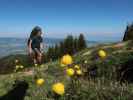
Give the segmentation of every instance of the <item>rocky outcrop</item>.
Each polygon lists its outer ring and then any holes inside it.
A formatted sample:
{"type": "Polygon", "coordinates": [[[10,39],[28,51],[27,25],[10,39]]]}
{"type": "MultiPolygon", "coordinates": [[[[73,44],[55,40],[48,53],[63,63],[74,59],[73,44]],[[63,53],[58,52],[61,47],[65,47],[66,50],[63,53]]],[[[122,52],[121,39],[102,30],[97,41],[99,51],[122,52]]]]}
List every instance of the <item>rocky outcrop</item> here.
{"type": "Polygon", "coordinates": [[[125,31],[124,38],[123,36],[123,41],[132,40],[133,40],[133,23],[130,25],[128,25],[125,31]]]}

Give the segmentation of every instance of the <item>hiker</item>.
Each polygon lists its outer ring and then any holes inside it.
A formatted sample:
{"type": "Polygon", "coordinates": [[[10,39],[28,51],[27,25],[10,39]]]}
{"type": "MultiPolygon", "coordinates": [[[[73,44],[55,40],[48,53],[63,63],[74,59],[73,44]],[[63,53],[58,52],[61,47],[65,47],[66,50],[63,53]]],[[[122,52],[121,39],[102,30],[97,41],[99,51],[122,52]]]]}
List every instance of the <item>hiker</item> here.
{"type": "Polygon", "coordinates": [[[32,31],[28,40],[28,52],[34,63],[35,64],[41,64],[42,63],[42,59],[43,47],[43,39],[41,35],[42,35],[42,29],[40,27],[36,26],[37,27],[34,27],[32,31]]]}

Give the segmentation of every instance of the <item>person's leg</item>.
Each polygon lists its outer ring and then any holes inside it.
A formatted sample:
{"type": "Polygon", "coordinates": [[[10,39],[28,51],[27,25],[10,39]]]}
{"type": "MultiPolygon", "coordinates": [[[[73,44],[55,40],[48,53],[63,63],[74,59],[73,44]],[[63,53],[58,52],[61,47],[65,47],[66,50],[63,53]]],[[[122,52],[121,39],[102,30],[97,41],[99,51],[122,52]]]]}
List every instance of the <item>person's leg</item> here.
{"type": "Polygon", "coordinates": [[[34,61],[34,64],[37,64],[37,61],[34,57],[33,63],[34,61]]]}
{"type": "Polygon", "coordinates": [[[37,55],[37,62],[38,64],[42,64],[42,54],[40,50],[38,49],[40,48],[35,48],[35,51],[37,55]]]}
{"type": "Polygon", "coordinates": [[[37,64],[37,52],[36,54],[35,50],[33,50],[32,57],[33,63],[36,64],[37,64]]]}
{"type": "Polygon", "coordinates": [[[40,53],[38,53],[37,60],[40,65],[42,62],[42,54],[40,53]]]}
{"type": "Polygon", "coordinates": [[[33,52],[29,54],[30,62],[34,64],[37,62],[35,58],[35,52],[33,50],[33,52]]]}
{"type": "Polygon", "coordinates": [[[38,64],[38,54],[39,53],[35,52],[35,64],[38,64]]]}
{"type": "Polygon", "coordinates": [[[37,60],[38,64],[41,64],[42,62],[42,55],[40,51],[38,51],[37,54],[37,60]]]}

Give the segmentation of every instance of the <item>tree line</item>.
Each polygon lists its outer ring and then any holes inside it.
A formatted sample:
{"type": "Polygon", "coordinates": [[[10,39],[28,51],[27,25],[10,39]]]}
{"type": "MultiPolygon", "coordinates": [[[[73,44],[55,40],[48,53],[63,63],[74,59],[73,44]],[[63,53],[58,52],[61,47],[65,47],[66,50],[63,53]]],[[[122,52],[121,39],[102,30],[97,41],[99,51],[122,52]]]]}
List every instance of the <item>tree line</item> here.
{"type": "Polygon", "coordinates": [[[83,34],[81,34],[77,37],[73,37],[72,35],[68,35],[63,41],[61,41],[58,43],[52,46],[50,46],[45,54],[45,62],[47,62],[51,60],[52,60],[52,61],[57,59],[61,57],[65,54],[69,54],[72,55],[78,52],[87,47],[86,41],[83,34]]]}

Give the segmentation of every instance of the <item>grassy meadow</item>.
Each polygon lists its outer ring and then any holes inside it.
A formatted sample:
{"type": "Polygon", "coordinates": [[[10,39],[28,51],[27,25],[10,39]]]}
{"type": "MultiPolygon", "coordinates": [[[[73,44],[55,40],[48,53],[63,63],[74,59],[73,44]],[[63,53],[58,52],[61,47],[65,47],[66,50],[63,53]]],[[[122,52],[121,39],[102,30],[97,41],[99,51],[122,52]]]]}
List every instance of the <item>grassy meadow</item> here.
{"type": "Polygon", "coordinates": [[[5,95],[8,91],[12,89],[14,84],[16,80],[24,80],[29,84],[29,88],[28,89],[24,100],[132,100],[133,96],[133,84],[130,82],[121,82],[124,78],[123,79],[123,74],[121,74],[120,70],[125,63],[130,59],[133,59],[133,45],[132,41],[126,41],[128,42],[123,42],[104,45],[99,45],[94,47],[88,48],[85,49],[72,56],[73,60],[73,64],[68,66],[61,65],[61,59],[44,64],[40,65],[42,66],[34,65],[30,64],[26,56],[24,55],[11,55],[7,57],[0,59],[0,65],[4,66],[7,70],[1,69],[0,82],[0,96],[1,96],[5,95]],[[63,84],[64,86],[64,92],[60,95],[54,92],[52,88],[53,84],[58,83],[58,82],[63,84]],[[66,71],[69,67],[75,70],[77,70],[74,68],[75,64],[79,66],[82,73],[80,75],[76,75],[76,71],[73,75],[69,75],[66,71]],[[99,50],[104,50],[106,53],[106,57],[102,58],[98,55],[99,50]],[[19,64],[23,66],[23,67],[17,70],[16,69],[16,62],[15,64],[16,59],[18,60],[19,64]],[[43,84],[39,85],[35,82],[40,78],[44,80],[43,84]]]}

